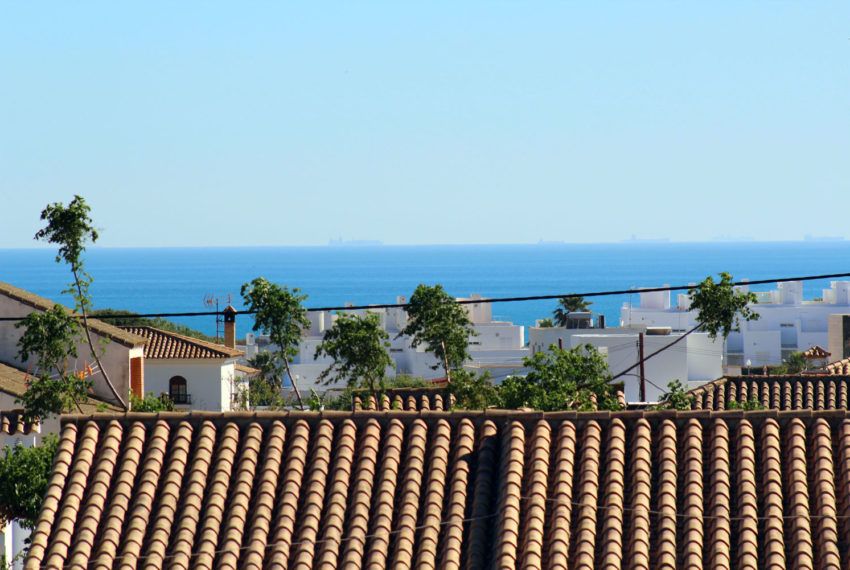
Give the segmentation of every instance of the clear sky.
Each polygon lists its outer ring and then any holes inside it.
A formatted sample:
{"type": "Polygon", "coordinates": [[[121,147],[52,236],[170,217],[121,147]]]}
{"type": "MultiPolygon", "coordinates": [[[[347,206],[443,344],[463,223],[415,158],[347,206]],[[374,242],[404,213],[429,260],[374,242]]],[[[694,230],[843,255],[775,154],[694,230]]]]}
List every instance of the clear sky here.
{"type": "Polygon", "coordinates": [[[578,242],[618,241],[632,235],[694,241],[733,236],[770,240],[850,234],[850,1],[831,2],[317,2],[14,2],[0,3],[0,247],[29,247],[43,205],[81,193],[91,202],[104,246],[325,244],[331,238],[382,240],[386,243],[513,243],[559,240],[578,242]]]}

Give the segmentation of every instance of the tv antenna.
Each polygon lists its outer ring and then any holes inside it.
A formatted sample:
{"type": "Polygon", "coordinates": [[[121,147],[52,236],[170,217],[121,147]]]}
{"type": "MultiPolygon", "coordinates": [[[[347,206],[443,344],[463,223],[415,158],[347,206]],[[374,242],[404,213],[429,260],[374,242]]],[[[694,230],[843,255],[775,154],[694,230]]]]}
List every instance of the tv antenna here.
{"type": "MultiPolygon", "coordinates": [[[[216,321],[216,342],[220,342],[224,335],[224,318],[220,309],[221,299],[217,296],[211,293],[210,293],[203,296],[203,305],[210,309],[214,308],[216,313],[215,323],[216,321]]],[[[226,306],[231,305],[232,303],[232,296],[228,293],[226,296],[226,306]]]]}

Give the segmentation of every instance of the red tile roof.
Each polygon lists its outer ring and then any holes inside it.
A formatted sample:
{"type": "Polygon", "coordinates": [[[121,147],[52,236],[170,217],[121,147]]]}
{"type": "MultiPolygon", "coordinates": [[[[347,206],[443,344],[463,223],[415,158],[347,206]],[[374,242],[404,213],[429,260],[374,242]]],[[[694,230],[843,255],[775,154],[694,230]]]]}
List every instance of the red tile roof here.
{"type": "Polygon", "coordinates": [[[738,376],[719,379],[694,389],[689,392],[694,398],[693,408],[701,410],[722,410],[730,408],[730,403],[742,404],[755,398],[763,408],[779,410],[816,410],[847,409],[850,390],[850,376],[795,376],[738,376]]]}
{"type": "Polygon", "coordinates": [[[17,435],[19,434],[26,435],[40,432],[40,424],[37,422],[26,422],[24,419],[24,412],[21,408],[14,410],[0,410],[0,434],[11,435],[17,435]]]}
{"type": "Polygon", "coordinates": [[[803,357],[810,359],[818,359],[829,358],[832,354],[819,346],[816,345],[803,352],[803,357]]]}
{"type": "Polygon", "coordinates": [[[691,568],[840,568],[850,563],[850,526],[845,519],[850,498],[850,414],[846,412],[767,412],[476,413],[417,412],[178,414],[79,417],[65,421],[54,470],[26,562],[27,567],[125,567],[358,568],[691,568]]]}
{"type": "Polygon", "coordinates": [[[352,399],[354,411],[373,411],[404,410],[408,411],[431,410],[441,411],[450,409],[454,403],[454,397],[449,394],[448,390],[444,387],[433,388],[429,387],[419,387],[415,388],[391,388],[386,390],[378,397],[365,391],[355,393],[352,399]]]}
{"type": "Polygon", "coordinates": [[[208,342],[171,332],[147,326],[140,327],[124,327],[125,330],[135,335],[145,338],[148,342],[144,350],[146,359],[222,359],[233,358],[244,355],[242,351],[230,348],[224,345],[208,342]]]}
{"type": "Polygon", "coordinates": [[[847,358],[831,363],[826,366],[826,372],[831,375],[850,375],[850,358],[847,358]]]}

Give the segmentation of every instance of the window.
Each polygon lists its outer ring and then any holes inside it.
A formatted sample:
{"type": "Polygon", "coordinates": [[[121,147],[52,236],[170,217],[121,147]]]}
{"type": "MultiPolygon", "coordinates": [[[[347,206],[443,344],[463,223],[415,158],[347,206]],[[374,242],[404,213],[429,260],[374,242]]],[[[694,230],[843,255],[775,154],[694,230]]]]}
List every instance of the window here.
{"type": "Polygon", "coordinates": [[[174,376],[169,381],[169,398],[176,404],[190,404],[191,400],[187,390],[187,382],[185,378],[181,376],[174,376]]]}

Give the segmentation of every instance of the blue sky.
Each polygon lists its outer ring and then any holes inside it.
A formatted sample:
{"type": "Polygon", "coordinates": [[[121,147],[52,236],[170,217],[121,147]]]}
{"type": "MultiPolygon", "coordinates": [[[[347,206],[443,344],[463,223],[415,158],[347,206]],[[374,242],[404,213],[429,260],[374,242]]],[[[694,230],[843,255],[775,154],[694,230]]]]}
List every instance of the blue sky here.
{"type": "Polygon", "coordinates": [[[766,240],[801,239],[805,234],[850,236],[850,3],[843,2],[537,2],[308,2],[304,3],[124,2],[0,3],[0,247],[29,247],[43,204],[81,193],[91,202],[104,246],[324,244],[331,238],[382,240],[387,243],[513,243],[559,240],[578,242],[618,241],[632,235],[697,241],[736,235],[766,240]]]}

